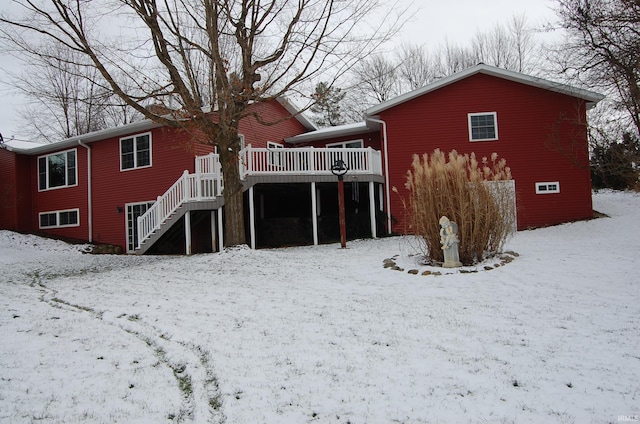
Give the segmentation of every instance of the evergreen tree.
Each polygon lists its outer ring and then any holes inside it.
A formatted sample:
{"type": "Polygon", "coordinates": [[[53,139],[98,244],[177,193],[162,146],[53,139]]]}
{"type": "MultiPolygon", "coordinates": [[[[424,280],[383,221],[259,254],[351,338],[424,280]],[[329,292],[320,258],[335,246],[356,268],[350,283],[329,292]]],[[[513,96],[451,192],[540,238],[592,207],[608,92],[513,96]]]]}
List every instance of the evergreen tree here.
{"type": "Polygon", "coordinates": [[[341,110],[340,102],[345,98],[346,93],[340,88],[331,86],[325,82],[321,82],[316,85],[315,91],[312,97],[315,103],[310,109],[316,116],[316,124],[322,127],[335,126],[340,125],[345,123],[341,110]]]}

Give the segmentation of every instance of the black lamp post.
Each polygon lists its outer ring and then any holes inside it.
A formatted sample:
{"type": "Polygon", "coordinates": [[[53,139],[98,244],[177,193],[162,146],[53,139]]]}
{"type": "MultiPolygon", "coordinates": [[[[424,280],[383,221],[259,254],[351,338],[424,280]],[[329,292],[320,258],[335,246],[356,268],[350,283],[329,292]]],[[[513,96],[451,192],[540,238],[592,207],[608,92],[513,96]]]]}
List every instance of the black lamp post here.
{"type": "Polygon", "coordinates": [[[339,215],[339,219],[341,242],[341,247],[346,249],[346,222],[345,213],[344,190],[344,181],[343,176],[348,172],[348,168],[344,161],[340,159],[336,159],[331,169],[331,172],[338,177],[338,197],[339,215]]]}

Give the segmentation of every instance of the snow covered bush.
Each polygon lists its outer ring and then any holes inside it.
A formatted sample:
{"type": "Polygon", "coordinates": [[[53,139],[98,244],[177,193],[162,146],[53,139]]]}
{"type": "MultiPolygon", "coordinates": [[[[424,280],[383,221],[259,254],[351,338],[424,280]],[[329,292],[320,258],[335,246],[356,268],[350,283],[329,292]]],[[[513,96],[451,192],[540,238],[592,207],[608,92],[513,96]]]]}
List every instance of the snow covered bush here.
{"type": "Polygon", "coordinates": [[[474,153],[462,155],[453,150],[448,155],[437,149],[430,155],[413,155],[412,169],[407,172],[406,187],[410,193],[407,207],[410,229],[424,243],[421,247],[426,259],[433,262],[443,262],[443,252],[440,245],[440,233],[439,218],[445,216],[457,223],[458,229],[460,260],[465,265],[470,265],[500,253],[506,239],[515,229],[516,218],[515,211],[515,191],[510,171],[505,159],[499,159],[497,154],[493,153],[490,158],[484,157],[478,162],[474,153]]]}

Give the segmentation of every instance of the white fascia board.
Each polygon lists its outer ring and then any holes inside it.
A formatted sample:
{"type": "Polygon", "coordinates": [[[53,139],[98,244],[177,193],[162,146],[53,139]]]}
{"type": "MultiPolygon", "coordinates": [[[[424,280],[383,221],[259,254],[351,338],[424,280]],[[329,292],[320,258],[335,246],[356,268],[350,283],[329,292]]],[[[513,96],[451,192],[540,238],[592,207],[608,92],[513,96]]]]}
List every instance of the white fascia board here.
{"type": "Polygon", "coordinates": [[[108,138],[146,131],[163,126],[148,119],[136,122],[72,137],[58,142],[50,143],[28,143],[32,146],[25,145],[26,143],[16,146],[7,143],[7,147],[12,151],[23,154],[34,155],[46,153],[64,149],[78,145],[79,142],[88,143],[103,140],[108,138]]]}
{"type": "Polygon", "coordinates": [[[317,130],[302,134],[286,138],[285,137],[285,142],[292,144],[297,144],[332,138],[379,131],[379,125],[373,127],[365,122],[357,122],[359,123],[346,124],[338,126],[328,127],[322,128],[317,130]]]}

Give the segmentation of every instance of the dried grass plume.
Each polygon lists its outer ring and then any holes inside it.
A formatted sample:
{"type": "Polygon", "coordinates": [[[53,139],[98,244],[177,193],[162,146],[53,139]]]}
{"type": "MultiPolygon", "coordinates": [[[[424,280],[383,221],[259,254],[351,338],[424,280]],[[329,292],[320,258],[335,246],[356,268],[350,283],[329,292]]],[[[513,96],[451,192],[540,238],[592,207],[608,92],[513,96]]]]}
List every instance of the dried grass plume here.
{"type": "Polygon", "coordinates": [[[406,205],[411,231],[421,238],[424,257],[430,262],[443,262],[443,253],[440,247],[439,220],[442,215],[457,223],[459,231],[460,260],[465,265],[470,265],[500,253],[507,238],[516,229],[515,192],[510,170],[505,159],[499,159],[497,154],[493,153],[490,158],[484,157],[478,160],[474,153],[461,155],[454,150],[446,154],[437,148],[432,154],[414,155],[411,169],[407,173],[406,187],[410,193],[408,205],[406,205]]]}

